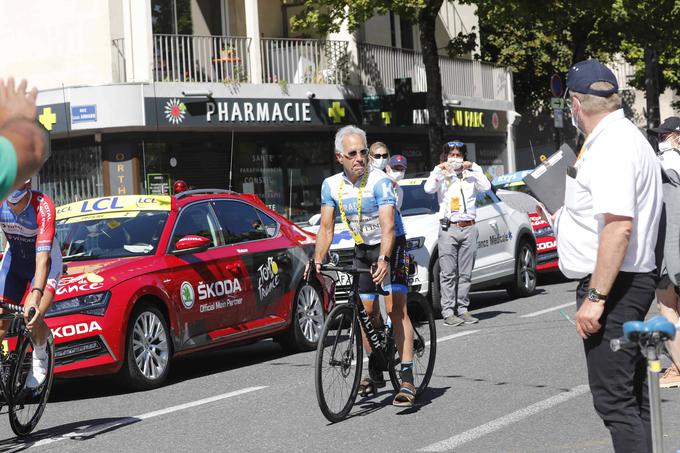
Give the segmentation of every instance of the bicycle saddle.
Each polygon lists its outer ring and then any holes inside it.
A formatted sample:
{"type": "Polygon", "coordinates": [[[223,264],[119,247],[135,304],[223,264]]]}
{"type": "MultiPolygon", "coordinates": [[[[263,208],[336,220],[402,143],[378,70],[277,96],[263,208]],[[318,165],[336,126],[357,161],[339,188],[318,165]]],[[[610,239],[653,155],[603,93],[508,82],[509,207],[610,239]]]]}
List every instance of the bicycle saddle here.
{"type": "Polygon", "coordinates": [[[660,315],[652,318],[644,322],[640,321],[629,321],[623,324],[623,330],[624,338],[628,341],[636,341],[644,334],[648,334],[659,333],[662,340],[671,340],[675,338],[676,332],[676,326],[664,317],[660,315]]]}

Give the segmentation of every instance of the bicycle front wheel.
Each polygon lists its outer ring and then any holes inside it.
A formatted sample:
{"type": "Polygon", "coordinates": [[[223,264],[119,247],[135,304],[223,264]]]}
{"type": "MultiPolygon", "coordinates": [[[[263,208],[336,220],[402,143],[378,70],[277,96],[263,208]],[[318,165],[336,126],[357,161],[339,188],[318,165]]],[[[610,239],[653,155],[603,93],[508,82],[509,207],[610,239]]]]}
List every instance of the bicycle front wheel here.
{"type": "MultiPolygon", "coordinates": [[[[412,324],[414,333],[413,344],[413,369],[414,385],[417,390],[417,395],[421,395],[428,386],[435,365],[437,339],[435,323],[431,307],[427,302],[421,299],[415,299],[407,302],[407,311],[412,324]]],[[[390,379],[395,390],[398,391],[400,387],[399,372],[401,368],[401,361],[398,356],[398,352],[394,351],[394,359],[389,369],[390,379]]]]}
{"type": "Polygon", "coordinates": [[[327,317],[317,348],[315,367],[315,381],[316,393],[319,406],[324,416],[333,423],[343,420],[351,409],[356,399],[360,382],[363,352],[358,321],[354,314],[354,309],[348,305],[344,304],[335,307],[327,317]]]}
{"type": "Polygon", "coordinates": [[[54,346],[52,336],[49,335],[46,347],[48,360],[46,378],[34,389],[26,388],[26,381],[32,367],[33,355],[33,343],[30,335],[21,335],[16,346],[17,358],[10,380],[11,402],[9,406],[9,416],[11,428],[17,436],[26,436],[30,434],[39,422],[47,403],[53,380],[54,360],[54,346]]]}

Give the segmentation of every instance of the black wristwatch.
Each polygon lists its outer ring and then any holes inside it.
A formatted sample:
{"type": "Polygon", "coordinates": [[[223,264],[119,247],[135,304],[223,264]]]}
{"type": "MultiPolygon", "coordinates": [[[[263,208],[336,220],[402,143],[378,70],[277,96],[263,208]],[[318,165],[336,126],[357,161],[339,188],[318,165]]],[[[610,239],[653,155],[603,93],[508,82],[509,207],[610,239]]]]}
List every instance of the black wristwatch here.
{"type": "Polygon", "coordinates": [[[604,302],[606,301],[608,296],[606,294],[600,293],[597,289],[593,288],[589,288],[588,293],[587,291],[586,299],[590,300],[594,302],[604,302]]]}

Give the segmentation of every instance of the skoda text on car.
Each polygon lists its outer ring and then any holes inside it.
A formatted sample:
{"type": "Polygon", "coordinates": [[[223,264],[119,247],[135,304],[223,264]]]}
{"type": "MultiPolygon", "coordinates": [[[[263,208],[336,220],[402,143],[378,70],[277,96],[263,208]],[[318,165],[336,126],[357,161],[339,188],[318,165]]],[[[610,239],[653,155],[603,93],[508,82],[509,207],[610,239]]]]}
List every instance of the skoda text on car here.
{"type": "Polygon", "coordinates": [[[557,241],[552,228],[548,222],[544,220],[536,211],[535,206],[538,203],[522,179],[533,171],[531,169],[517,172],[506,174],[496,177],[493,181],[493,185],[499,198],[512,206],[517,204],[516,208],[524,207],[524,211],[528,213],[535,234],[537,247],[537,263],[536,267],[538,272],[550,272],[559,271],[558,262],[557,241]]]}
{"type": "Polygon", "coordinates": [[[58,286],[55,301],[46,317],[56,342],[56,375],[70,377],[120,372],[123,378],[134,388],[148,388],[160,385],[167,375],[171,358],[197,351],[264,337],[273,337],[284,345],[301,350],[313,349],[322,328],[326,303],[318,286],[305,285],[302,280],[305,264],[313,249],[314,237],[266,207],[256,196],[217,190],[196,190],[173,196],[113,196],[77,202],[57,208],[57,233],[67,269],[58,286]]]}
{"type": "MultiPolygon", "coordinates": [[[[491,190],[477,196],[477,225],[479,232],[477,257],[472,275],[473,289],[505,286],[510,294],[517,296],[527,296],[534,292],[536,285],[536,242],[528,215],[505,205],[491,190]]],[[[440,226],[436,194],[426,194],[423,188],[426,177],[412,177],[398,182],[404,191],[401,213],[406,231],[407,249],[411,264],[409,297],[426,297],[432,302],[435,313],[440,312],[439,270],[437,240],[440,226]]],[[[336,219],[335,233],[330,253],[332,262],[346,264],[351,261],[353,253],[353,239],[343,223],[336,219]]],[[[336,296],[349,285],[349,277],[341,274],[336,296]]],[[[308,231],[315,231],[317,227],[310,227],[308,231]]]]}

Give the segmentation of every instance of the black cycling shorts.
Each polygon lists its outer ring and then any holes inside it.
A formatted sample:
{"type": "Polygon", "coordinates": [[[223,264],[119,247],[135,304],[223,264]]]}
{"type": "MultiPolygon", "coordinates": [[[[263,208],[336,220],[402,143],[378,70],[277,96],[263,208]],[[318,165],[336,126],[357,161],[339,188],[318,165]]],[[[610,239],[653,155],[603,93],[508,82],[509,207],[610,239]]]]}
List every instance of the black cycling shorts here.
{"type": "MultiPolygon", "coordinates": [[[[375,285],[370,274],[359,274],[359,292],[362,300],[368,300],[375,299],[381,294],[400,293],[404,294],[408,293],[408,271],[406,263],[406,242],[405,235],[401,235],[395,239],[395,243],[391,254],[389,270],[381,285],[375,285]]],[[[368,268],[376,264],[380,255],[380,244],[372,245],[355,245],[353,262],[355,267],[368,268]]]]}

